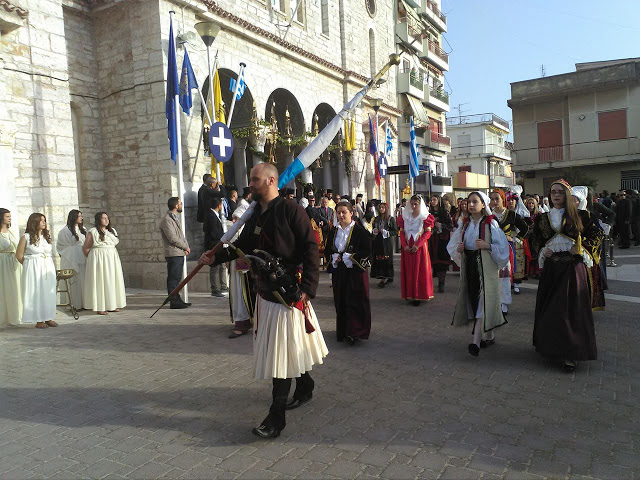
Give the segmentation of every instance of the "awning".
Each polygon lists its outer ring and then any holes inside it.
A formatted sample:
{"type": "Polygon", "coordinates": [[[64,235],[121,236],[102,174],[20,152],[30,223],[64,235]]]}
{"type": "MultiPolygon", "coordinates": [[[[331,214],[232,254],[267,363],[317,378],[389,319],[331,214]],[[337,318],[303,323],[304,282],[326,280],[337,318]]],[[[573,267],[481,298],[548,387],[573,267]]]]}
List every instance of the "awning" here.
{"type": "Polygon", "coordinates": [[[421,24],[422,23],[420,17],[414,8],[419,8],[420,5],[414,0],[400,0],[403,5],[408,15],[421,24]]]}
{"type": "MultiPolygon", "coordinates": [[[[389,166],[387,170],[387,175],[409,175],[409,165],[398,165],[396,166],[389,166]]],[[[429,172],[429,166],[420,164],[418,165],[420,174],[421,175],[429,172]]]]}
{"type": "Polygon", "coordinates": [[[407,94],[404,94],[408,101],[413,112],[414,120],[414,124],[419,124],[425,127],[429,125],[429,119],[426,111],[421,101],[407,94]]]}

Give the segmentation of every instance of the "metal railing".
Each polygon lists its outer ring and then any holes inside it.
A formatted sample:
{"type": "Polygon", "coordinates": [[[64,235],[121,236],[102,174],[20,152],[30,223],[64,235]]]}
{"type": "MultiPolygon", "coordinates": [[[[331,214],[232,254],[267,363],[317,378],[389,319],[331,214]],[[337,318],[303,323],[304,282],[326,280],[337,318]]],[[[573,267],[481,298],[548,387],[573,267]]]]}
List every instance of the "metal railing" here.
{"type": "Polygon", "coordinates": [[[438,89],[431,87],[430,88],[430,95],[442,101],[448,105],[449,103],[449,96],[442,88],[438,89]]]}
{"type": "Polygon", "coordinates": [[[427,3],[430,10],[442,21],[446,24],[446,17],[440,10],[436,4],[430,0],[428,0],[427,3]]]}
{"type": "Polygon", "coordinates": [[[563,146],[556,146],[554,147],[550,147],[538,148],[538,161],[542,163],[547,162],[563,161],[563,146]]]}
{"type": "Polygon", "coordinates": [[[431,131],[430,134],[430,138],[432,143],[438,143],[442,145],[446,145],[449,146],[451,145],[451,141],[450,137],[446,136],[443,135],[435,131],[431,131]]]}
{"type": "Polygon", "coordinates": [[[430,40],[428,40],[428,50],[443,60],[447,62],[448,62],[448,54],[442,50],[440,46],[436,43],[430,40]]]}
{"type": "Polygon", "coordinates": [[[492,113],[484,113],[480,114],[476,114],[460,116],[451,117],[447,117],[447,125],[458,125],[470,123],[491,122],[495,123],[509,130],[509,122],[496,115],[492,113]]]}
{"type": "Polygon", "coordinates": [[[432,183],[433,185],[442,186],[450,186],[452,185],[452,181],[451,177],[448,177],[435,175],[431,177],[432,183]]]}
{"type": "Polygon", "coordinates": [[[409,15],[406,15],[398,18],[400,23],[406,23],[408,27],[408,32],[412,37],[421,38],[423,34],[423,28],[419,21],[418,21],[413,17],[409,15]]]}
{"type": "Polygon", "coordinates": [[[410,85],[418,89],[422,90],[424,86],[424,77],[415,70],[403,69],[399,73],[404,75],[409,74],[409,81],[410,85]]]}

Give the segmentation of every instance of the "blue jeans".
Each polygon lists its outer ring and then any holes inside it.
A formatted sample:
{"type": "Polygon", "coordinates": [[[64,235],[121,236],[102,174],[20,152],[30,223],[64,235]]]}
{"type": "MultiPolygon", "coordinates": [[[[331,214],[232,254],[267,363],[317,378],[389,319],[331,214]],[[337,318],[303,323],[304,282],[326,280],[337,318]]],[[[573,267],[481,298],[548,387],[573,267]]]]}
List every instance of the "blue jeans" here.
{"type": "MultiPolygon", "coordinates": [[[[182,278],[184,258],[183,256],[175,256],[173,257],[165,257],[167,264],[167,290],[168,296],[178,286],[182,278]]],[[[183,302],[182,301],[179,294],[170,299],[172,304],[183,302]]]]}

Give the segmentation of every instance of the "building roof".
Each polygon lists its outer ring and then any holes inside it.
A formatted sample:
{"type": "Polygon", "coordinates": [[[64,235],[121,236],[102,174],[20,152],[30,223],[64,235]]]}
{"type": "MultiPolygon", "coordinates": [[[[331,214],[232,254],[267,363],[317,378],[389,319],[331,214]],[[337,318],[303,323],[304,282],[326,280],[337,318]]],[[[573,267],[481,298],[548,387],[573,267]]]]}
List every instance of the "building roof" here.
{"type": "Polygon", "coordinates": [[[631,58],[629,61],[620,62],[609,65],[578,70],[574,72],[511,83],[511,99],[507,102],[510,107],[535,103],[569,95],[622,87],[628,84],[640,83],[640,61],[631,58]]]}

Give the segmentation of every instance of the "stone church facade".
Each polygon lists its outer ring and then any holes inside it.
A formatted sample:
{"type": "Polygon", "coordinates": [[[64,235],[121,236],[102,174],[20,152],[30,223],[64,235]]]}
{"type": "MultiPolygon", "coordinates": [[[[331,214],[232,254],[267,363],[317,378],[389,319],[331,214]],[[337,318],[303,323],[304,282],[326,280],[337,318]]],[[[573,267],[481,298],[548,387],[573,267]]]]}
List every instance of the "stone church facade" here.
{"type": "MultiPolygon", "coordinates": [[[[176,168],[170,158],[165,113],[165,94],[170,10],[175,11],[174,26],[176,33],[194,32],[194,23],[214,20],[222,29],[211,49],[221,72],[223,94],[231,98],[227,80],[238,72],[240,62],[246,63],[247,92],[237,104],[231,128],[246,127],[256,116],[267,121],[273,100],[281,112],[288,109],[295,136],[313,130],[354,95],[397,49],[393,27],[397,20],[397,0],[103,0],[0,0],[0,170],[5,178],[0,194],[0,206],[13,210],[14,228],[22,234],[30,212],[44,212],[54,234],[64,226],[68,210],[80,207],[88,225],[97,211],[107,211],[122,240],[119,247],[128,287],[163,288],[165,267],[158,225],[169,197],[178,194],[176,168]]],[[[356,148],[351,157],[351,176],[346,175],[344,156],[337,150],[322,159],[322,167],[303,174],[305,180],[340,193],[363,193],[370,198],[379,196],[373,180],[373,164],[368,153],[368,114],[374,115],[370,98],[381,98],[380,118],[389,119],[394,126],[403,112],[398,107],[396,87],[397,68],[392,68],[381,86],[372,90],[356,113],[356,148]]],[[[202,226],[195,222],[195,194],[210,167],[201,147],[201,104],[194,91],[194,115],[181,117],[182,143],[188,235],[196,259],[202,249],[202,226]]],[[[226,183],[247,186],[246,173],[262,159],[243,137],[238,139],[231,164],[224,167],[226,183]]],[[[200,87],[207,84],[206,48],[198,36],[186,43],[200,87]]],[[[390,177],[382,196],[395,205],[402,187],[396,177],[390,177]]],[[[284,166],[304,145],[276,151],[279,168],[284,166]]],[[[180,68],[184,51],[179,46],[177,55],[180,68]]],[[[395,143],[390,165],[397,163],[395,143]]]]}

